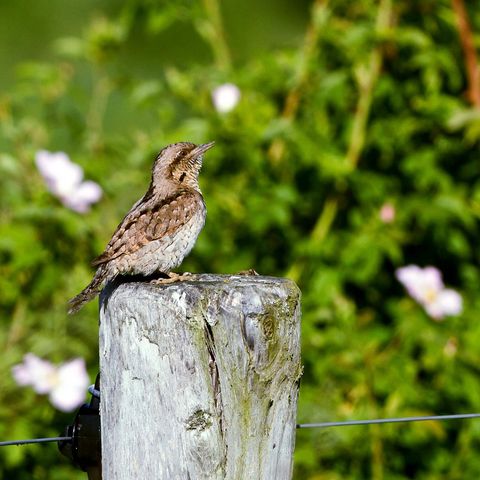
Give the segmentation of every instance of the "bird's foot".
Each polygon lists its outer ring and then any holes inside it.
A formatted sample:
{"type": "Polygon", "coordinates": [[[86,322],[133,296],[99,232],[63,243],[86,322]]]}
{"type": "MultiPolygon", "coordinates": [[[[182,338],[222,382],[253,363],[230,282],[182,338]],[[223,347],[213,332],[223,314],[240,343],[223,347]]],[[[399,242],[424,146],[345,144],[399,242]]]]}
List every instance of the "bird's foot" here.
{"type": "Polygon", "coordinates": [[[236,273],[236,275],[254,276],[259,276],[259,273],[257,272],[253,269],[246,269],[248,270],[243,270],[239,272],[236,273]]]}
{"type": "Polygon", "coordinates": [[[161,278],[150,281],[151,284],[162,285],[170,284],[178,282],[192,280],[195,275],[189,272],[185,272],[180,274],[173,272],[165,273],[166,278],[161,278]]]}

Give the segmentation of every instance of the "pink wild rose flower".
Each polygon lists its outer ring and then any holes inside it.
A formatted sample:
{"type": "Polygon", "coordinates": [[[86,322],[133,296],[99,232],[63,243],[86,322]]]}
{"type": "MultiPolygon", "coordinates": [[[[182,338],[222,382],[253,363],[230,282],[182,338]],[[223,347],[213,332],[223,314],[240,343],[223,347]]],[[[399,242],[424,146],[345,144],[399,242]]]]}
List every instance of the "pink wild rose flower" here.
{"type": "Polygon", "coordinates": [[[396,278],[403,284],[410,296],[418,302],[433,319],[440,320],[447,316],[459,315],[463,309],[462,298],[459,293],[454,290],[445,288],[442,278],[441,272],[436,268],[431,266],[423,268],[413,265],[409,265],[396,270],[396,278]]]}
{"type": "Polygon", "coordinates": [[[84,360],[80,358],[74,359],[57,367],[50,362],[42,359],[31,353],[27,353],[24,357],[23,363],[13,366],[12,371],[13,376],[17,384],[21,386],[31,386],[37,394],[49,394],[49,399],[53,406],[60,410],[65,412],[72,411],[83,403],[89,383],[89,379],[87,374],[84,360]]]}
{"type": "Polygon", "coordinates": [[[72,162],[66,153],[62,152],[58,152],[54,153],[43,150],[37,152],[35,159],[36,166],[44,179],[48,189],[54,195],[68,208],[79,213],[85,213],[89,211],[91,205],[99,201],[102,195],[102,189],[98,184],[92,181],[83,181],[83,170],[81,166],[72,162]]]}

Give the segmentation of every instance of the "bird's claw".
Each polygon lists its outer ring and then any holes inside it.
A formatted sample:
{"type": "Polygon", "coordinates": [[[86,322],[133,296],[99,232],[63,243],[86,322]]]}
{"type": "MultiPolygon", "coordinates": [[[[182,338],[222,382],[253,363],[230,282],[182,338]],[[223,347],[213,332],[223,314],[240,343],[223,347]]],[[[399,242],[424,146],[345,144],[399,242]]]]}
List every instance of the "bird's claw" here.
{"type": "Polygon", "coordinates": [[[160,285],[172,284],[173,283],[185,281],[192,280],[194,276],[193,274],[189,272],[185,272],[180,274],[172,272],[171,272],[164,274],[168,276],[166,277],[168,278],[161,278],[153,280],[150,282],[151,284],[160,285]]]}
{"type": "Polygon", "coordinates": [[[253,269],[246,269],[248,270],[243,270],[235,274],[237,275],[254,276],[259,276],[259,273],[257,272],[253,269]]]}

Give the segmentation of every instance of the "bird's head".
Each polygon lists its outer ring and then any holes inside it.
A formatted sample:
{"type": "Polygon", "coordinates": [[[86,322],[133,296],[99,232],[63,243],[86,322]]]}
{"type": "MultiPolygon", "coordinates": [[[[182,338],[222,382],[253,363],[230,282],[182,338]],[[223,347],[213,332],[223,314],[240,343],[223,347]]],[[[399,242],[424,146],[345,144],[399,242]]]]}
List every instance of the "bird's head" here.
{"type": "Polygon", "coordinates": [[[198,190],[198,177],[202,164],[203,158],[203,154],[214,145],[214,142],[198,145],[188,142],[182,142],[165,146],[158,155],[155,161],[152,172],[152,181],[153,185],[160,186],[166,183],[174,183],[179,186],[184,185],[198,190]]]}

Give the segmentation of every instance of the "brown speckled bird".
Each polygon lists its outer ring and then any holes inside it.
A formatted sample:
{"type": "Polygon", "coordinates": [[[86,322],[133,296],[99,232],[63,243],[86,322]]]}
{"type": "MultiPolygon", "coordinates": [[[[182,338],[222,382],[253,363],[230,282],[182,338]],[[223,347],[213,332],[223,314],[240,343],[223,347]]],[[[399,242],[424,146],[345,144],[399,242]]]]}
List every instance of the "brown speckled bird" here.
{"type": "Polygon", "coordinates": [[[69,301],[69,313],[74,313],[99,293],[103,285],[119,275],[150,275],[156,272],[161,272],[175,279],[177,275],[170,273],[172,269],[178,267],[191,250],[205,222],[206,208],[198,183],[198,177],[202,164],[204,153],[213,146],[214,142],[201,145],[185,142],[167,145],[158,155],[152,169],[152,178],[148,191],[132,208],[120,223],[103,253],[91,263],[98,268],[90,284],[81,292],[69,301]]]}

